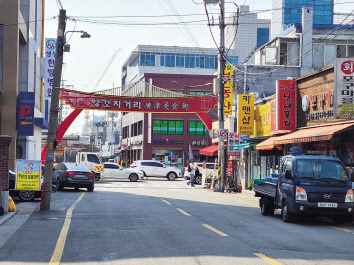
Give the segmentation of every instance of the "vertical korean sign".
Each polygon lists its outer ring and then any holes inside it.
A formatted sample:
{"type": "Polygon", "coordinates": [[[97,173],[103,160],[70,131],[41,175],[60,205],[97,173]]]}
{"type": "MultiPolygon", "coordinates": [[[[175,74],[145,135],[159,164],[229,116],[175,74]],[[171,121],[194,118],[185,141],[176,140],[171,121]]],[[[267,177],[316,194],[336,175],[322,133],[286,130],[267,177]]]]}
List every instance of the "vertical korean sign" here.
{"type": "Polygon", "coordinates": [[[233,86],[233,65],[231,64],[226,64],[225,67],[224,73],[224,77],[226,81],[224,85],[224,114],[226,115],[230,115],[232,114],[232,110],[233,86]]]}
{"type": "Polygon", "coordinates": [[[18,132],[17,132],[19,136],[33,136],[34,134],[34,114],[35,96],[34,92],[20,92],[18,97],[17,112],[17,128],[18,132]]]}
{"type": "Polygon", "coordinates": [[[236,146],[237,145],[240,143],[240,139],[238,134],[234,132],[229,132],[228,135],[228,147],[227,152],[228,156],[234,156],[239,155],[239,151],[237,151],[236,146]]]}
{"type": "Polygon", "coordinates": [[[334,91],[335,95],[334,94],[335,105],[334,103],[335,109],[335,118],[352,119],[354,118],[354,59],[348,58],[337,58],[335,65],[335,87],[334,91]]]}
{"type": "Polygon", "coordinates": [[[276,118],[276,130],[294,130],[296,127],[296,80],[278,80],[277,83],[276,97],[277,101],[277,106],[276,111],[277,113],[276,118]]]}
{"type": "Polygon", "coordinates": [[[254,95],[239,94],[237,100],[237,134],[240,135],[254,135],[254,95]]]}
{"type": "Polygon", "coordinates": [[[16,160],[16,170],[17,174],[16,185],[16,190],[40,190],[41,172],[41,161],[27,160],[16,160]]]}
{"type": "Polygon", "coordinates": [[[271,135],[271,103],[267,103],[267,104],[256,107],[256,114],[255,118],[256,128],[255,136],[258,137],[267,136],[271,135]]]}
{"type": "Polygon", "coordinates": [[[52,92],[53,81],[54,71],[55,59],[56,43],[56,39],[48,38],[46,38],[45,45],[45,65],[44,86],[44,98],[46,99],[51,98],[52,92]]]}

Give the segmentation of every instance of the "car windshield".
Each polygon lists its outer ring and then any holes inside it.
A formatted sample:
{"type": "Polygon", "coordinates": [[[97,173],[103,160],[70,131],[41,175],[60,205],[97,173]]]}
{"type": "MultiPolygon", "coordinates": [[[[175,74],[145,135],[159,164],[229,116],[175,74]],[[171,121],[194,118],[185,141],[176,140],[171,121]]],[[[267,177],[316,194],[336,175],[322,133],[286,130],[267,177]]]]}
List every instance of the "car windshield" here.
{"type": "Polygon", "coordinates": [[[319,180],[331,180],[348,181],[349,178],[343,166],[339,163],[335,161],[325,160],[315,160],[311,159],[307,160],[301,159],[297,161],[297,168],[298,178],[307,178],[319,180]]]}
{"type": "Polygon", "coordinates": [[[90,162],[98,164],[102,164],[101,163],[98,157],[94,154],[87,154],[87,161],[90,162]]]}
{"type": "Polygon", "coordinates": [[[65,166],[66,166],[68,171],[78,171],[91,172],[90,170],[87,166],[80,164],[70,163],[66,163],[65,166]]]}

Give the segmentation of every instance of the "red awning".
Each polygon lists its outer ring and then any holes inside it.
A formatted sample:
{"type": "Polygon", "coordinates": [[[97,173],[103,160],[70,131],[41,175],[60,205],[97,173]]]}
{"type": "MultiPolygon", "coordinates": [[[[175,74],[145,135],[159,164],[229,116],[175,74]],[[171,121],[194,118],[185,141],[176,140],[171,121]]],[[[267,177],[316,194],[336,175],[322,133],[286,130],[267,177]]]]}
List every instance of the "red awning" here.
{"type": "Polygon", "coordinates": [[[207,147],[206,147],[199,150],[199,153],[205,155],[212,156],[217,154],[218,150],[218,145],[212,145],[207,147]]]}

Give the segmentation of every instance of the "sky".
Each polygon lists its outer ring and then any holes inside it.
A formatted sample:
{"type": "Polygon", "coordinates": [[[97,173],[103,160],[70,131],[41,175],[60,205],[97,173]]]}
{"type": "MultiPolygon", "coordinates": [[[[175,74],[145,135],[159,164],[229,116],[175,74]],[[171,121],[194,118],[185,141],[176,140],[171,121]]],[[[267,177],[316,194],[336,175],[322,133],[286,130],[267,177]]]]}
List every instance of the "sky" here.
{"type": "MultiPolygon", "coordinates": [[[[61,0],[63,7],[66,11],[68,18],[66,31],[74,30],[83,30],[91,34],[91,39],[81,39],[79,33],[67,35],[72,50],[64,55],[63,78],[65,85],[73,85],[77,90],[89,92],[93,90],[107,65],[116,51],[120,50],[106,73],[97,87],[97,90],[101,90],[121,86],[121,69],[122,65],[131,52],[138,44],[157,45],[200,47],[215,48],[206,20],[204,5],[199,3],[203,0],[132,0],[128,1],[122,0],[61,0]],[[189,33],[183,27],[174,25],[181,19],[185,21],[197,21],[188,25],[189,33]],[[176,16],[176,11],[181,17],[176,16]]],[[[45,38],[55,38],[57,32],[59,8],[56,0],[46,0],[45,13],[45,38]]],[[[246,4],[250,6],[251,11],[271,9],[271,0],[235,0],[238,5],[246,4]]],[[[354,2],[347,4],[336,5],[335,12],[346,12],[353,9],[354,2]]],[[[214,13],[214,17],[217,21],[219,7],[209,6],[209,13],[214,13]]],[[[226,4],[226,13],[235,12],[235,5],[230,2],[226,4]]],[[[263,12],[258,15],[259,18],[271,18],[271,12],[263,12]]],[[[213,27],[214,37],[219,41],[218,27],[213,27]]],[[[72,129],[76,126],[77,133],[83,127],[77,122],[72,129]]],[[[346,0],[338,0],[339,4],[346,0]]]]}

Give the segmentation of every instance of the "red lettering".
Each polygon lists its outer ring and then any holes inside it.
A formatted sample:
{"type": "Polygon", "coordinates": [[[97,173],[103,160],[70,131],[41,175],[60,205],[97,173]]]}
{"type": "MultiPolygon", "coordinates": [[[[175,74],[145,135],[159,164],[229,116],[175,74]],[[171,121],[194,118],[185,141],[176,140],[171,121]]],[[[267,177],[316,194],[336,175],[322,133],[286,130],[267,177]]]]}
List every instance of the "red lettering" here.
{"type": "Polygon", "coordinates": [[[25,116],[30,115],[32,111],[32,110],[30,106],[21,106],[21,118],[22,120],[25,119],[25,116]]]}

